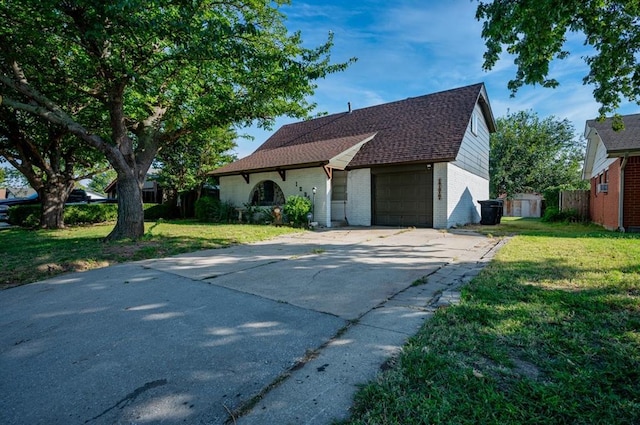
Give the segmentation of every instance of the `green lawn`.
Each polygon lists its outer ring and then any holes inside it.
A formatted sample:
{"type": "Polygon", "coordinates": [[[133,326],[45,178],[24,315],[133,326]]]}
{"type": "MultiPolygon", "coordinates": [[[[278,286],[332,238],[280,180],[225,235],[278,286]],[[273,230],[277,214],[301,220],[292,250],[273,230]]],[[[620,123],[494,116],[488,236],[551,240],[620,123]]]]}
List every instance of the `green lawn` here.
{"type": "Polygon", "coordinates": [[[506,219],[501,226],[476,226],[476,230],[496,235],[517,233],[477,278],[464,288],[460,305],[439,310],[405,346],[393,369],[362,389],[357,396],[352,419],[345,424],[640,424],[640,235],[626,235],[578,224],[546,224],[539,221],[506,219]]]}
{"type": "MultiPolygon", "coordinates": [[[[377,381],[363,387],[356,398],[353,418],[345,424],[640,424],[640,236],[607,232],[597,227],[578,224],[546,224],[536,220],[504,219],[500,226],[473,226],[469,228],[494,236],[515,235],[476,279],[464,288],[461,305],[440,309],[407,344],[392,369],[382,374],[377,381]]],[[[35,281],[64,272],[98,267],[113,263],[168,255],[255,241],[299,230],[284,227],[200,224],[190,221],[147,223],[147,235],[140,241],[101,242],[113,225],[70,228],[62,231],[32,231],[13,229],[0,231],[0,256],[3,262],[1,285],[5,287],[35,281]]]]}
{"type": "Polygon", "coordinates": [[[40,280],[66,272],[86,270],[121,262],[161,257],[205,249],[219,248],[235,244],[253,242],[292,232],[300,232],[300,229],[257,225],[227,225],[205,224],[186,220],[168,222],[146,223],[146,234],[141,240],[135,241],[103,242],[104,237],[112,230],[113,224],[69,228],[62,230],[38,230],[10,229],[0,231],[0,257],[2,261],[2,272],[0,276],[0,288],[4,288],[40,280]]]}

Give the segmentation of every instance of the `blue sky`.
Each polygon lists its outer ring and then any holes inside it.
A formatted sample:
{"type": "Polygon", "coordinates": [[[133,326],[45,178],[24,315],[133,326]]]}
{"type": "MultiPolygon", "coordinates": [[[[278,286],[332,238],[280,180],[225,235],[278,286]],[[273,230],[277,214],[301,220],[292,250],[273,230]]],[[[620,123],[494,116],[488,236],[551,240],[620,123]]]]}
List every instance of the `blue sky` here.
{"type": "MultiPolygon", "coordinates": [[[[333,62],[339,62],[355,56],[359,60],[342,73],[333,74],[318,82],[316,93],[310,100],[318,104],[316,112],[338,113],[347,110],[347,101],[356,109],[482,82],[486,84],[491,105],[496,118],[511,112],[533,109],[542,118],[552,115],[572,122],[578,135],[582,134],[586,120],[597,117],[599,105],[592,98],[593,87],[582,85],[582,79],[589,71],[581,57],[589,53],[589,48],[583,45],[584,38],[577,34],[569,34],[567,45],[572,54],[566,59],[552,64],[550,75],[560,81],[559,88],[524,87],[519,90],[515,98],[511,98],[506,84],[515,74],[514,58],[505,54],[489,73],[482,70],[484,44],[481,34],[482,23],[475,20],[476,0],[383,1],[368,0],[349,2],[338,0],[292,0],[291,5],[282,7],[291,31],[300,30],[306,46],[317,46],[325,41],[330,30],[334,35],[333,62]]],[[[278,119],[272,132],[254,128],[240,129],[239,132],[253,136],[254,140],[239,139],[235,153],[240,157],[248,156],[281,125],[297,121],[286,117],[278,119]]],[[[638,113],[640,106],[626,103],[620,110],[621,114],[638,113]]]]}

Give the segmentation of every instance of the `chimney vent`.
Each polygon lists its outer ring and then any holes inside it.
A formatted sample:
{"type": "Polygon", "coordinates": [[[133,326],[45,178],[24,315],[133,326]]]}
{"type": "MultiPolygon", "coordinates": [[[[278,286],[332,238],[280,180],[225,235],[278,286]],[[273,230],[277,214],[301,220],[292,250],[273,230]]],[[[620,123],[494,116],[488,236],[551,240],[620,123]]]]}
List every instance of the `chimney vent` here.
{"type": "Polygon", "coordinates": [[[348,113],[351,113],[352,112],[351,103],[352,102],[348,102],[348,113]]]}

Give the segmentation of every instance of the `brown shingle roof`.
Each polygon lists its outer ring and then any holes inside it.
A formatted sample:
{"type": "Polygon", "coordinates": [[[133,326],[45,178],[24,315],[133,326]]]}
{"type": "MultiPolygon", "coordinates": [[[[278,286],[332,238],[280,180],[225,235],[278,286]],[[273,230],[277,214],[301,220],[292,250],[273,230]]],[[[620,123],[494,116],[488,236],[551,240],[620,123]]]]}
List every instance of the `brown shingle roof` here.
{"type": "Polygon", "coordinates": [[[608,118],[603,121],[591,120],[586,121],[588,126],[595,129],[600,137],[606,148],[609,155],[618,153],[622,153],[626,151],[635,151],[640,150],[640,114],[622,116],[624,124],[624,130],[616,131],[612,129],[612,118],[608,118]]]}
{"type": "MultiPolygon", "coordinates": [[[[494,131],[493,117],[488,107],[488,101],[481,96],[483,83],[437,93],[327,116],[283,126],[250,156],[216,170],[213,174],[219,175],[264,169],[269,163],[271,168],[284,164],[282,158],[285,152],[289,158],[285,163],[290,166],[306,157],[305,150],[318,151],[350,138],[375,133],[375,137],[363,146],[351,161],[348,168],[358,168],[391,164],[452,161],[456,157],[476,103],[481,102],[489,128],[494,131]]],[[[323,159],[319,152],[315,159],[326,161],[331,157],[325,154],[323,159]]]]}
{"type": "Polygon", "coordinates": [[[298,166],[326,164],[332,158],[363,141],[373,137],[376,133],[369,133],[312,142],[278,147],[266,150],[259,149],[249,156],[241,159],[218,169],[212,173],[216,175],[233,174],[246,171],[261,171],[292,168],[299,168],[298,166]]]}

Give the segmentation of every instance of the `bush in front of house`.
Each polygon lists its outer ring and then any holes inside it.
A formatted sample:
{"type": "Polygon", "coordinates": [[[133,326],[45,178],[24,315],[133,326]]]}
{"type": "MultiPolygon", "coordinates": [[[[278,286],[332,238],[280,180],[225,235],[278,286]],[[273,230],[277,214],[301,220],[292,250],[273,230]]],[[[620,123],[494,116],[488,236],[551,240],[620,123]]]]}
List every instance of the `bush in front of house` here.
{"type": "Polygon", "coordinates": [[[206,222],[227,223],[233,221],[237,214],[235,207],[231,202],[223,202],[216,198],[205,196],[198,199],[195,203],[195,216],[198,221],[206,222]]]}
{"type": "Polygon", "coordinates": [[[169,205],[165,204],[143,204],[144,212],[144,221],[156,221],[160,219],[169,219],[171,211],[169,205]]]}
{"type": "Polygon", "coordinates": [[[295,195],[287,197],[283,210],[284,215],[287,217],[288,222],[292,223],[297,226],[303,226],[307,225],[307,215],[312,209],[312,203],[308,198],[295,195]]]}

